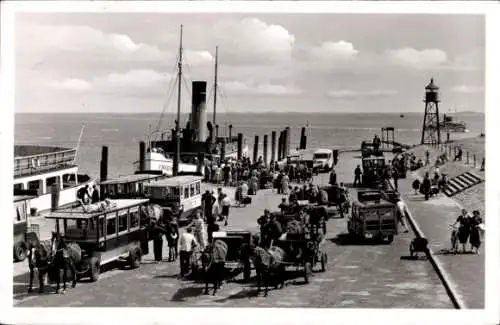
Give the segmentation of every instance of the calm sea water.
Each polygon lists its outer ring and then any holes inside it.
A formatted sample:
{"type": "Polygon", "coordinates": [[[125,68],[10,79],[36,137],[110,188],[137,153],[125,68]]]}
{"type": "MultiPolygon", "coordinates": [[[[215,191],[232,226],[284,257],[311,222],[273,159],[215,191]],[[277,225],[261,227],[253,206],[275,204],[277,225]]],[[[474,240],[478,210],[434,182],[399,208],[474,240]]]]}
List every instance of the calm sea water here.
{"type": "MultiPolygon", "coordinates": [[[[120,114],[15,114],[15,144],[53,145],[74,147],[78,141],[81,125],[86,124],[77,159],[81,171],[88,173],[92,176],[98,176],[101,146],[109,145],[109,175],[113,177],[133,173],[132,162],[138,160],[139,142],[145,139],[150,124],[154,129],[158,123],[160,114],[140,114],[134,115],[120,114]]],[[[286,114],[218,114],[218,121],[226,121],[233,125],[233,133],[243,132],[252,151],[255,134],[260,136],[260,152],[262,152],[262,139],[264,134],[269,134],[269,149],[272,130],[279,131],[289,125],[292,131],[292,148],[298,147],[300,128],[308,122],[310,126],[308,132],[308,148],[324,147],[329,148],[359,146],[362,140],[371,140],[375,134],[379,134],[382,127],[392,126],[396,128],[395,137],[397,141],[408,144],[419,143],[423,118],[422,114],[405,114],[404,119],[398,114],[311,114],[290,113],[286,114]]],[[[473,135],[484,131],[484,114],[463,113],[457,115],[456,119],[465,121],[473,135]]],[[[162,128],[172,127],[173,116],[163,116],[162,128]]],[[[221,133],[228,130],[221,126],[221,133]]],[[[187,116],[180,120],[186,120],[187,116]]]]}

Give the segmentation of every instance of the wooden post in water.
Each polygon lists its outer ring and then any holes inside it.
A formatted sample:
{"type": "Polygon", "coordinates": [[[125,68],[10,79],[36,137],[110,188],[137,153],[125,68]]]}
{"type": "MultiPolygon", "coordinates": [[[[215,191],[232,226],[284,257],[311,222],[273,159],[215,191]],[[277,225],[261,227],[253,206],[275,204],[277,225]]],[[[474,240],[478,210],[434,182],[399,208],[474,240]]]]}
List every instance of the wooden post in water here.
{"type": "Polygon", "coordinates": [[[276,131],[272,131],[271,136],[271,161],[276,161],[276,131]]]}
{"type": "Polygon", "coordinates": [[[267,167],[268,163],[268,136],[266,133],[263,138],[263,160],[266,167],[267,167]]]}
{"type": "Polygon", "coordinates": [[[283,156],[287,157],[290,153],[291,145],[291,131],[289,126],[288,125],[285,129],[286,134],[285,137],[285,144],[286,142],[285,149],[285,155],[283,156]]]}
{"type": "Polygon", "coordinates": [[[242,133],[238,133],[237,146],[237,159],[240,160],[242,159],[243,143],[243,135],[242,133]]]}
{"type": "Polygon", "coordinates": [[[277,159],[278,161],[282,160],[282,154],[283,136],[283,131],[280,131],[279,139],[278,140],[278,144],[277,159]]]}
{"type": "Polygon", "coordinates": [[[306,133],[306,128],[304,127],[302,127],[301,131],[301,135],[300,140],[299,149],[304,150],[306,149],[306,144],[307,140],[306,133]]]}
{"type": "Polygon", "coordinates": [[[106,180],[107,180],[108,168],[108,148],[107,146],[103,146],[102,149],[100,165],[100,181],[102,182],[106,180]]]}
{"type": "Polygon", "coordinates": [[[254,142],[253,159],[253,163],[256,163],[258,158],[259,139],[259,136],[257,135],[255,135],[254,142]]]}
{"type": "Polygon", "coordinates": [[[138,170],[140,171],[144,171],[145,169],[145,159],[146,149],[146,145],[144,141],[141,141],[139,144],[139,166],[138,170]]]}

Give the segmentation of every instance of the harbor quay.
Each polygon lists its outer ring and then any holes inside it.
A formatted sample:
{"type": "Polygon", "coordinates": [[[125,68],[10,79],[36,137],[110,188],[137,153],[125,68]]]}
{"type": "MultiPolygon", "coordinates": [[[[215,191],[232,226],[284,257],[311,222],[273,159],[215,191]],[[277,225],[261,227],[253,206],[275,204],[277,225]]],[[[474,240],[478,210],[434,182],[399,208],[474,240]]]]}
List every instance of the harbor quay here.
{"type": "MultiPolygon", "coordinates": [[[[308,285],[304,284],[303,277],[291,267],[287,273],[286,286],[282,289],[271,289],[268,297],[258,294],[254,281],[243,283],[241,274],[228,277],[221,289],[213,296],[203,294],[204,284],[179,278],[179,262],[166,262],[167,245],[164,241],[164,262],[154,264],[151,243],[148,255],[143,256],[141,268],[128,270],[112,265],[103,271],[97,283],[82,281],[74,288],[68,289],[64,295],[55,295],[52,287],[46,287],[46,294],[27,293],[29,278],[27,262],[14,263],[14,287],[13,298],[15,307],[158,307],[203,306],[261,307],[388,308],[455,308],[435,269],[428,259],[409,259],[409,245],[416,235],[412,232],[397,234],[391,244],[368,244],[352,243],[344,239],[347,232],[347,220],[336,215],[328,220],[326,238],[323,249],[328,256],[325,272],[313,272],[308,285]]],[[[425,234],[434,250],[445,246],[443,238],[449,238],[449,229],[440,225],[449,222],[446,212],[447,206],[420,201],[406,193],[405,188],[410,192],[412,178],[400,180],[399,186],[411,213],[425,234]]],[[[245,207],[231,207],[228,227],[221,226],[221,230],[243,230],[258,231],[257,220],[265,208],[275,211],[283,196],[270,189],[265,189],[252,196],[252,203],[245,207]]],[[[340,153],[338,163],[335,167],[338,181],[348,185],[353,182],[355,168],[360,162],[360,152],[340,153]]],[[[450,267],[448,271],[458,285],[466,301],[467,295],[474,296],[479,293],[467,287],[479,284],[459,280],[450,267]]],[[[47,237],[54,225],[40,217],[32,222],[40,224],[41,238],[47,237]]],[[[314,184],[327,185],[329,174],[319,174],[313,178],[314,184]]],[[[475,258],[479,266],[481,256],[445,256],[455,258],[459,264],[465,258],[475,258]]],[[[223,187],[223,192],[234,198],[234,188],[223,187]]],[[[218,186],[204,183],[202,190],[218,186]]],[[[470,307],[477,306],[471,301],[470,307]]]]}

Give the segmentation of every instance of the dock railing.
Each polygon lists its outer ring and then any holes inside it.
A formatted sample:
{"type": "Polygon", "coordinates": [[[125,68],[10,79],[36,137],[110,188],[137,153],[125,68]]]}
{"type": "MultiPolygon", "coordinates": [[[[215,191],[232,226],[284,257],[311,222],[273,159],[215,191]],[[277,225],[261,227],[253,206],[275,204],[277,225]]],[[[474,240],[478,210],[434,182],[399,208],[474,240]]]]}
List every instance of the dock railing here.
{"type": "Polygon", "coordinates": [[[443,153],[445,153],[449,161],[455,161],[462,162],[464,165],[484,171],[485,169],[485,151],[481,154],[470,150],[466,150],[462,149],[462,153],[461,157],[458,157],[459,148],[463,146],[459,144],[454,142],[447,142],[438,144],[436,143],[429,145],[433,148],[443,153]]]}

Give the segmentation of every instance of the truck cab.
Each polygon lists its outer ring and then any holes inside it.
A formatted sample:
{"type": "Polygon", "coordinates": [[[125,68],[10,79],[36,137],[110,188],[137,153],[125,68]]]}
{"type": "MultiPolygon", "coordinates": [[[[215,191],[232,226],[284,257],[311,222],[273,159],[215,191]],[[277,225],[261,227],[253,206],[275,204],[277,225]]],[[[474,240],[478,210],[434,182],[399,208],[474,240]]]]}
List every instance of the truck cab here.
{"type": "Polygon", "coordinates": [[[357,199],[352,203],[351,212],[347,224],[348,231],[350,235],[365,239],[386,240],[387,243],[392,243],[394,237],[397,233],[397,205],[382,198],[382,192],[367,190],[369,191],[359,191],[357,199]]]}
{"type": "Polygon", "coordinates": [[[321,165],[320,169],[324,171],[329,171],[333,168],[334,164],[334,159],[333,150],[329,149],[317,149],[313,154],[313,161],[316,163],[320,163],[321,165]]]}

